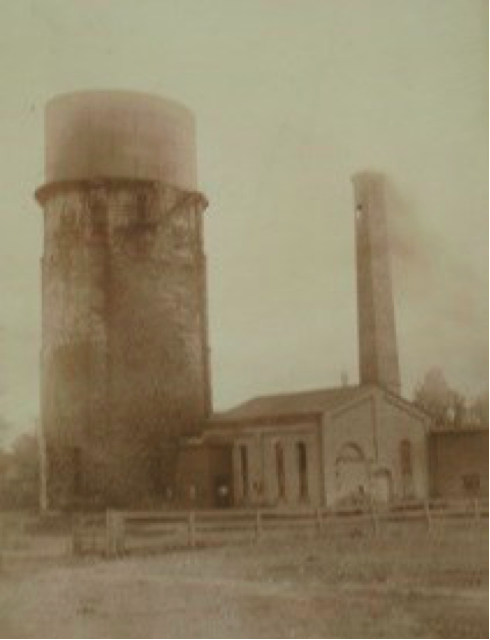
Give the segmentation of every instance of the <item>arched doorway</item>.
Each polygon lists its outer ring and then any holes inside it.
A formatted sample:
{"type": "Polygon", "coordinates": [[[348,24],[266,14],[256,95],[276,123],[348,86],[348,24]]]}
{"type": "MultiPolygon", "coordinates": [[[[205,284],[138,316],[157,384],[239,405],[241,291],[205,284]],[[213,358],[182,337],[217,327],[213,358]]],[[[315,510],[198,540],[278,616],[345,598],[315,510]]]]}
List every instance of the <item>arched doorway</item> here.
{"type": "Polygon", "coordinates": [[[369,493],[370,489],[368,466],[366,458],[362,449],[356,443],[347,443],[342,446],[335,462],[337,491],[337,497],[341,500],[351,498],[354,500],[362,498],[369,493]]]}

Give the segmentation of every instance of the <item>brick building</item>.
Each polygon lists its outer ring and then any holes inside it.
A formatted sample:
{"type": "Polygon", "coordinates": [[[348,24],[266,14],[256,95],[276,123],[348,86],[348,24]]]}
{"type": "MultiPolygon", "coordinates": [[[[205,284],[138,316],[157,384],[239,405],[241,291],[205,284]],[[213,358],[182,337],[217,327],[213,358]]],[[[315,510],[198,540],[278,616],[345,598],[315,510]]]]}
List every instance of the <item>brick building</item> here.
{"type": "Polygon", "coordinates": [[[371,496],[380,501],[427,496],[428,489],[426,445],[427,416],[396,394],[375,385],[362,385],[256,398],[227,412],[214,416],[200,439],[188,444],[181,453],[180,498],[185,504],[224,506],[228,503],[237,506],[255,505],[270,506],[332,505],[344,501],[371,496]],[[220,464],[206,464],[219,450],[220,464]]]}
{"type": "Polygon", "coordinates": [[[190,505],[219,504],[250,505],[330,505],[367,496],[382,501],[405,498],[423,498],[428,495],[427,440],[428,416],[400,396],[400,379],[391,278],[388,237],[382,176],[368,171],[354,175],[355,225],[358,307],[359,371],[360,385],[256,398],[223,414],[213,416],[200,438],[183,447],[180,457],[179,500],[190,505]],[[205,461],[218,454],[221,462],[217,466],[205,461]]]}

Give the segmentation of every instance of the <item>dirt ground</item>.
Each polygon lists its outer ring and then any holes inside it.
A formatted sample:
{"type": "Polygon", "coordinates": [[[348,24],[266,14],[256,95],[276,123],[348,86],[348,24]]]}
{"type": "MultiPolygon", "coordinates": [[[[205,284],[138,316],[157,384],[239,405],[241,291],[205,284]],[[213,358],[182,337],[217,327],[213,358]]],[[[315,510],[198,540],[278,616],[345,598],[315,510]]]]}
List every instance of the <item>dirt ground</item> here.
{"type": "Polygon", "coordinates": [[[0,636],[6,638],[401,638],[488,638],[488,532],[482,528],[434,535],[407,530],[375,537],[353,533],[342,537],[294,536],[252,544],[171,552],[154,555],[137,555],[115,560],[12,554],[5,554],[0,576],[0,636]]]}

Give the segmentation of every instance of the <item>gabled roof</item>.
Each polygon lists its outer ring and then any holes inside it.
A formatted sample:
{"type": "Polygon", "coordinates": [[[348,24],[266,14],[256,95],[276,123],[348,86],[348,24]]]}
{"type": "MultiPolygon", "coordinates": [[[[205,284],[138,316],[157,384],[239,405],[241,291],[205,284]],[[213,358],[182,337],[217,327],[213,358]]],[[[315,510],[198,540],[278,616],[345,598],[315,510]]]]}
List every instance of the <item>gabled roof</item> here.
{"type": "Polygon", "coordinates": [[[373,388],[366,386],[344,386],[332,388],[306,391],[294,393],[260,396],[252,399],[228,411],[214,414],[210,422],[215,425],[220,423],[252,421],[263,418],[278,418],[282,417],[321,414],[341,406],[366,395],[373,388]]]}

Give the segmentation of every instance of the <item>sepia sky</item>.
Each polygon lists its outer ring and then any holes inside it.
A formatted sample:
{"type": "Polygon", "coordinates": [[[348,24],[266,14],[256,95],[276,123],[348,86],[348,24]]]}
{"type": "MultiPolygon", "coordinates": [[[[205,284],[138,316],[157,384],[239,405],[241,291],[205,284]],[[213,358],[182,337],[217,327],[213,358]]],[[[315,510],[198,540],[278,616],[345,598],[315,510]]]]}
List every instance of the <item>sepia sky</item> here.
{"type": "Polygon", "coordinates": [[[85,89],[128,89],[161,94],[185,103],[197,117],[199,185],[211,202],[206,217],[211,342],[215,407],[220,410],[256,394],[337,385],[343,370],[357,383],[357,342],[353,210],[350,174],[368,167],[387,174],[398,336],[403,386],[407,397],[427,369],[440,365],[451,385],[473,394],[486,386],[488,376],[487,3],[482,0],[41,0],[0,1],[0,425],[12,424],[11,435],[29,427],[38,414],[40,327],[40,260],[42,249],[42,217],[32,193],[43,181],[43,108],[53,94],[85,89]]]}

